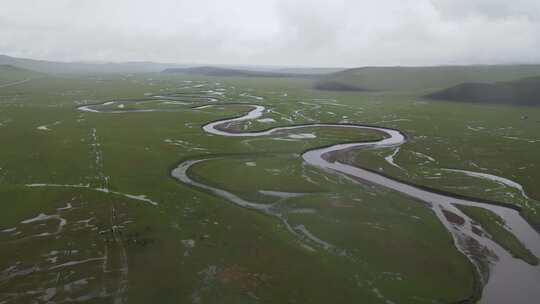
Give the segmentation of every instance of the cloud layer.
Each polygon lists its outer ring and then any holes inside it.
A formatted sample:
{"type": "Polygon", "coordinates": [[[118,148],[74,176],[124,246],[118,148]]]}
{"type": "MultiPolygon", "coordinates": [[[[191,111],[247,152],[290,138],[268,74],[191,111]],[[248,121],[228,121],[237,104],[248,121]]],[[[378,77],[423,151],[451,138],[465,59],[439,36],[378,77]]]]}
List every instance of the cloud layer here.
{"type": "Polygon", "coordinates": [[[167,62],[327,66],[408,65],[507,63],[540,63],[540,1],[536,0],[261,0],[199,0],[195,1],[175,0],[144,1],[136,0],[50,0],[46,1],[16,0],[3,0],[0,12],[0,53],[16,56],[68,61],[120,61],[143,60],[167,62]]]}

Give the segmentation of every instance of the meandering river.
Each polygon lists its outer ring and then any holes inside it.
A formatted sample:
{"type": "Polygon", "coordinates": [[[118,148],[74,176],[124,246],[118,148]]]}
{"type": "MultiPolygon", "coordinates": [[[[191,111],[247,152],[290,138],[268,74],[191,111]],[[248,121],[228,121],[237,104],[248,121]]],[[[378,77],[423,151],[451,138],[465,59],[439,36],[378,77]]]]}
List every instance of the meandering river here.
{"type": "MultiPolygon", "coordinates": [[[[384,138],[376,141],[339,144],[310,150],[302,153],[302,160],[311,166],[339,174],[344,174],[359,181],[387,188],[428,204],[440,221],[452,236],[456,248],[466,255],[481,274],[481,269],[478,258],[470,247],[471,240],[489,250],[494,256],[486,256],[490,265],[489,277],[482,276],[484,288],[481,303],[531,303],[531,299],[540,299],[540,267],[531,265],[513,257],[510,253],[491,239],[485,231],[478,233],[479,226],[456,206],[460,205],[484,208],[498,215],[505,220],[507,229],[517,237],[535,256],[540,257],[540,236],[520,215],[518,211],[505,207],[443,194],[396,180],[334,159],[333,155],[346,151],[368,148],[372,149],[394,147],[399,147],[407,141],[407,136],[398,130],[380,127],[354,124],[311,124],[277,127],[261,131],[252,131],[244,132],[228,130],[224,126],[260,118],[265,113],[265,107],[261,105],[249,105],[253,108],[242,116],[211,122],[201,127],[206,133],[230,137],[263,137],[304,128],[347,128],[376,131],[384,134],[384,138]],[[445,216],[445,212],[451,212],[463,219],[464,223],[453,223],[445,216]]],[[[201,159],[185,161],[172,170],[171,175],[179,181],[205,190],[241,206],[271,213],[271,206],[248,201],[230,192],[196,181],[189,176],[189,169],[194,165],[214,158],[201,158],[201,159]]],[[[99,110],[100,105],[78,107],[80,111],[115,113],[160,111],[151,109],[145,110],[99,110]]],[[[326,248],[324,240],[318,240],[319,245],[326,248]]],[[[115,102],[110,101],[101,105],[109,106],[115,102]]],[[[202,109],[213,105],[205,105],[194,109],[202,109]]]]}

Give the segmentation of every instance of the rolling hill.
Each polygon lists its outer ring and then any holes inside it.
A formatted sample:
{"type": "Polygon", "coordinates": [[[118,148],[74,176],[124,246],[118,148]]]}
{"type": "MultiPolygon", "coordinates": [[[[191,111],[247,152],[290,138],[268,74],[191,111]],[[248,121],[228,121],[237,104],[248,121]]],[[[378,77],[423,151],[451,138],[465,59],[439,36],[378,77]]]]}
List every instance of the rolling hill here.
{"type": "Polygon", "coordinates": [[[6,86],[12,83],[24,81],[31,78],[35,78],[44,75],[41,73],[35,72],[27,69],[23,69],[12,65],[0,64],[0,87],[6,86]]]}
{"type": "Polygon", "coordinates": [[[4,55],[0,55],[0,65],[9,65],[20,68],[51,74],[104,74],[127,73],[153,73],[162,71],[164,69],[172,67],[183,67],[185,65],[148,62],[136,62],[114,63],[97,63],[75,62],[62,62],[39,60],[13,57],[4,55]]]}
{"type": "Polygon", "coordinates": [[[440,91],[425,96],[428,98],[438,100],[445,100],[462,102],[497,104],[531,105],[540,106],[540,77],[534,77],[532,78],[527,78],[515,81],[491,83],[465,83],[440,91]]]}
{"type": "Polygon", "coordinates": [[[486,83],[517,80],[518,79],[527,77],[540,76],[540,65],[496,65],[490,66],[473,65],[469,66],[445,66],[423,67],[370,67],[350,69],[330,74],[323,77],[314,88],[332,88],[340,85],[345,88],[349,87],[353,87],[357,90],[388,91],[404,91],[427,90],[443,89],[463,83],[472,82],[481,82],[486,83]]]}
{"type": "Polygon", "coordinates": [[[192,64],[161,63],[155,62],[108,62],[104,63],[82,62],[62,62],[21,58],[14,57],[0,54],[0,65],[9,65],[25,69],[51,74],[97,74],[158,73],[162,72],[171,73],[181,73],[193,75],[220,76],[237,76],[260,77],[288,77],[302,75],[318,75],[337,71],[342,69],[336,68],[309,68],[248,65],[215,65],[215,67],[196,67],[192,64]]]}

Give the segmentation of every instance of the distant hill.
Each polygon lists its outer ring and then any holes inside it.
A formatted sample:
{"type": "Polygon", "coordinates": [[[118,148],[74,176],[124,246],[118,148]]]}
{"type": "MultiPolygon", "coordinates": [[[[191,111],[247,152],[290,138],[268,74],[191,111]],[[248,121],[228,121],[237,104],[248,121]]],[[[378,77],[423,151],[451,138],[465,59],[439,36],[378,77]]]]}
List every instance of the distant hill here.
{"type": "Polygon", "coordinates": [[[0,64],[0,88],[10,83],[21,81],[32,78],[43,76],[43,74],[14,66],[5,64],[0,64]]]}
{"type": "Polygon", "coordinates": [[[21,68],[51,74],[111,74],[120,73],[124,74],[133,73],[158,73],[162,72],[173,73],[185,73],[195,75],[205,75],[230,76],[234,75],[238,76],[261,77],[311,77],[307,75],[319,75],[337,71],[342,69],[336,68],[308,68],[247,65],[214,65],[214,67],[196,67],[192,64],[156,63],[158,62],[121,62],[117,63],[73,62],[62,62],[21,58],[14,57],[0,54],[0,65],[9,65],[21,68]],[[194,70],[189,71],[190,67],[194,70]]]}
{"type": "Polygon", "coordinates": [[[39,60],[12,57],[4,55],[0,55],[0,65],[9,65],[25,69],[52,74],[101,74],[124,73],[151,73],[158,72],[170,67],[185,67],[185,65],[147,62],[104,63],[63,62],[39,60]]]}
{"type": "Polygon", "coordinates": [[[190,75],[207,76],[230,77],[278,77],[283,78],[287,77],[308,78],[312,78],[319,77],[319,74],[303,74],[287,73],[270,71],[252,70],[246,70],[225,68],[208,66],[201,66],[203,67],[180,68],[169,68],[164,70],[163,73],[170,74],[183,74],[190,75]]]}
{"type": "Polygon", "coordinates": [[[487,83],[505,81],[509,81],[527,77],[540,76],[540,65],[494,65],[490,66],[476,65],[469,66],[446,66],[424,67],[370,67],[350,69],[330,74],[322,78],[315,87],[318,88],[325,87],[325,83],[338,84],[342,84],[345,88],[350,86],[365,90],[382,91],[408,91],[441,89],[467,82],[483,82],[487,83]]]}
{"type": "Polygon", "coordinates": [[[30,71],[28,70],[24,69],[7,64],[0,64],[0,71],[5,72],[17,72],[30,71]]]}
{"type": "Polygon", "coordinates": [[[486,83],[464,83],[426,96],[427,98],[439,100],[445,100],[463,102],[495,104],[536,105],[540,105],[540,77],[534,77],[532,78],[527,78],[516,81],[506,82],[499,82],[490,84],[486,83]]]}

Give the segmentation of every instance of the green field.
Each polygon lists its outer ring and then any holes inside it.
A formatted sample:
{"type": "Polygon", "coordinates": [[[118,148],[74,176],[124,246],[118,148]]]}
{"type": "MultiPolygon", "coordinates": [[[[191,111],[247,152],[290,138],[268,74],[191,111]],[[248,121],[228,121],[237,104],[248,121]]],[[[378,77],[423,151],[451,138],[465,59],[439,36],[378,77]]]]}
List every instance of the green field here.
{"type": "MultiPolygon", "coordinates": [[[[228,137],[206,134],[200,127],[208,122],[244,114],[249,108],[245,103],[267,106],[263,119],[228,126],[233,130],[251,131],[295,124],[323,122],[367,124],[399,129],[409,137],[401,147],[352,151],[340,156],[343,161],[398,179],[433,189],[516,206],[529,223],[540,231],[540,158],[540,108],[497,105],[474,105],[422,99],[427,90],[412,83],[389,91],[335,92],[313,90],[312,79],[207,77],[166,74],[48,76],[5,72],[0,79],[0,85],[30,78],[28,82],[0,88],[0,303],[151,303],[474,303],[481,297],[480,275],[469,259],[455,247],[452,236],[426,204],[397,192],[303,164],[300,155],[306,150],[343,142],[379,140],[383,134],[371,131],[310,128],[262,137],[228,137]],[[208,158],[190,169],[192,178],[255,203],[275,206],[278,217],[240,206],[210,192],[172,179],[171,170],[183,160],[208,158]],[[124,101],[100,107],[105,113],[79,112],[78,107],[117,99],[124,101]],[[502,177],[523,186],[523,190],[508,183],[463,173],[474,172],[502,177]],[[106,113],[111,111],[150,110],[154,112],[106,113]],[[210,103],[218,106],[196,109],[192,108],[210,103]]],[[[533,265],[539,260],[503,227],[501,219],[474,209],[462,210],[515,257],[533,265]]],[[[453,78],[443,83],[453,86],[453,78]]]]}

